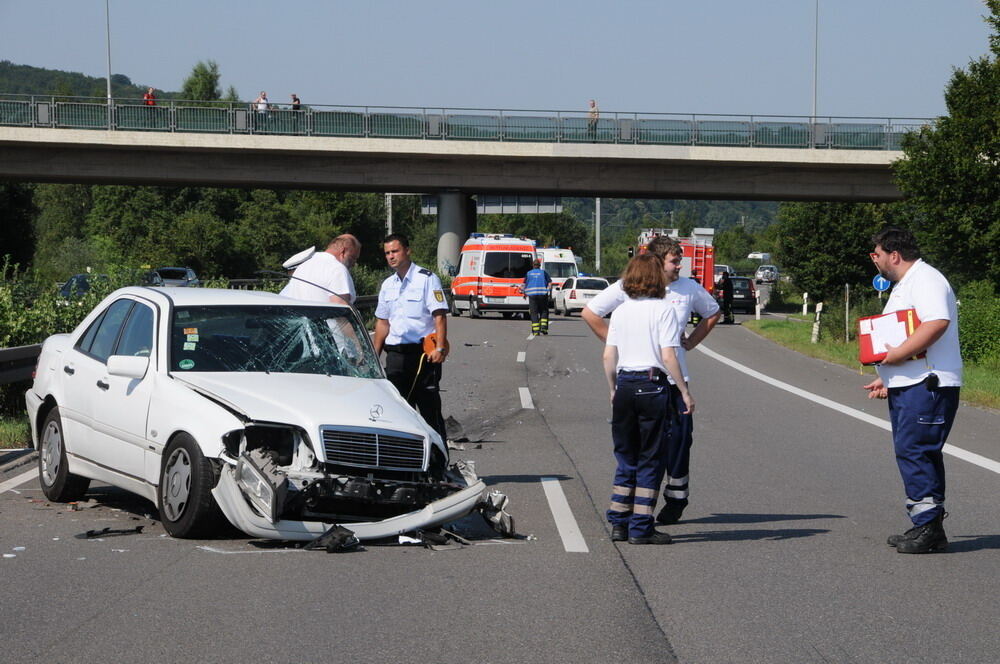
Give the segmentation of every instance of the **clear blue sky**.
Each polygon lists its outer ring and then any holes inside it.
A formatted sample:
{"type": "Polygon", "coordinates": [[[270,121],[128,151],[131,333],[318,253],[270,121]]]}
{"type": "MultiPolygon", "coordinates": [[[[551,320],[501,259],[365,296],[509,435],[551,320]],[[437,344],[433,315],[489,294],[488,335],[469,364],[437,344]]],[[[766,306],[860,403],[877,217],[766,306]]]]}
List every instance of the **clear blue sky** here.
{"type": "MultiPolygon", "coordinates": [[[[205,0],[110,0],[113,72],[127,75],[136,83],[177,91],[197,60],[212,59],[219,63],[224,88],[232,84],[245,100],[266,89],[272,102],[285,102],[293,91],[306,103],[493,108],[582,109],[590,97],[598,99],[602,111],[809,115],[812,102],[814,0],[647,0],[554,2],[514,0],[357,0],[233,1],[205,0]]],[[[982,0],[820,0],[818,114],[839,116],[926,117],[944,114],[943,90],[953,70],[988,52],[982,0]]],[[[106,70],[104,0],[0,0],[0,60],[103,76],[106,70]]]]}

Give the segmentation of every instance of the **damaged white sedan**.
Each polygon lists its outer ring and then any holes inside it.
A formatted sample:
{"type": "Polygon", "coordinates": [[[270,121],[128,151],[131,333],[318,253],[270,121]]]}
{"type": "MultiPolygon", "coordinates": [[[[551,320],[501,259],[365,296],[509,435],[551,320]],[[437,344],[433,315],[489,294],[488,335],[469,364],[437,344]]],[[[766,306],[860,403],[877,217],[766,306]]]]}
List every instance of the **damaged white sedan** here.
{"type": "Polygon", "coordinates": [[[43,345],[33,385],[25,394],[34,445],[39,451],[39,477],[46,497],[57,502],[80,499],[93,479],[117,486],[157,502],[163,526],[175,538],[209,535],[218,522],[218,509],[235,526],[251,536],[289,540],[312,540],[338,523],[362,539],[378,539],[444,524],[494,502],[479,479],[465,467],[449,466],[447,446],[386,380],[367,333],[353,308],[289,300],[269,293],[206,289],[133,287],[112,292],[72,333],[50,336],[43,345]]]}

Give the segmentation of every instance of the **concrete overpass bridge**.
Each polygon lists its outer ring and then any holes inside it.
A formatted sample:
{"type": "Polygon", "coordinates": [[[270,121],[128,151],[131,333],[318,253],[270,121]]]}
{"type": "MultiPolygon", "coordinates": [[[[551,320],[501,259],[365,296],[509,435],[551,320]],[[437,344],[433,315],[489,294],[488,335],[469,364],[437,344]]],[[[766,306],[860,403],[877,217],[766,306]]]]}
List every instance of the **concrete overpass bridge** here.
{"type": "Polygon", "coordinates": [[[918,119],[695,115],[603,112],[596,120],[584,112],[316,106],[300,110],[270,107],[265,112],[245,103],[162,102],[152,107],[138,101],[0,95],[0,179],[40,182],[65,182],[172,186],[181,185],[437,193],[439,197],[439,256],[457,262],[458,250],[470,230],[466,197],[480,193],[687,199],[892,201],[902,196],[891,180],[890,164],[903,155],[898,149],[904,134],[930,121],[918,119]]]}

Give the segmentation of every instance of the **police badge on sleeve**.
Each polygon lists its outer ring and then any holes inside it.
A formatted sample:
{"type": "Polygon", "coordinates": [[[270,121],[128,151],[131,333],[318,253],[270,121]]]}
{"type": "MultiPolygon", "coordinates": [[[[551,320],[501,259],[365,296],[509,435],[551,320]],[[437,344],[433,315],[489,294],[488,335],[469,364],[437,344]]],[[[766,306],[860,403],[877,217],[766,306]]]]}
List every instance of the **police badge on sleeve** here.
{"type": "Polygon", "coordinates": [[[445,298],[442,290],[434,290],[433,293],[435,298],[437,302],[442,303],[443,303],[445,298]]]}

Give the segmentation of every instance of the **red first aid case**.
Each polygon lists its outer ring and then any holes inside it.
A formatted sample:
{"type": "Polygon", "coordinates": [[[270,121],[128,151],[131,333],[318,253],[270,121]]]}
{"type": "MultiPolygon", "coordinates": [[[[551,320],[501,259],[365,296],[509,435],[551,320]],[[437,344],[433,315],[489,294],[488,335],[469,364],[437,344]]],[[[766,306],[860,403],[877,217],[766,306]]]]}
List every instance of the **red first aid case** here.
{"type": "MultiPolygon", "coordinates": [[[[898,346],[915,331],[920,324],[916,311],[912,308],[885,314],[859,318],[858,323],[859,359],[862,364],[867,365],[877,364],[884,360],[887,352],[884,344],[898,346]]],[[[916,357],[925,357],[925,352],[916,357]]]]}

